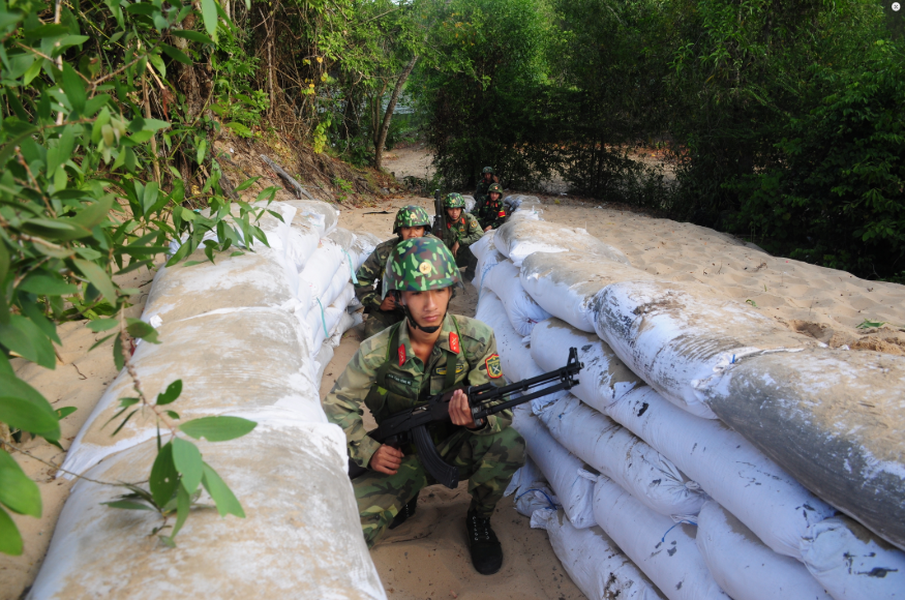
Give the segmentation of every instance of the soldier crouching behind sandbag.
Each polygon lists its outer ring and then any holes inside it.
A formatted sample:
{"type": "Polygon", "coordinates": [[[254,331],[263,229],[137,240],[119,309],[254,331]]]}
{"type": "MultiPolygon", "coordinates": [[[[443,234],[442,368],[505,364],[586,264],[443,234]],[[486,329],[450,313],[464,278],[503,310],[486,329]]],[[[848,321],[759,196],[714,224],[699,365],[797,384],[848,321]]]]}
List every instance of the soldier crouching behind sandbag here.
{"type": "Polygon", "coordinates": [[[446,213],[446,230],[441,232],[434,232],[445,244],[455,258],[455,262],[458,267],[465,267],[464,277],[469,280],[473,279],[476,273],[477,257],[470,251],[470,246],[483,236],[483,231],[476,217],[464,211],[465,201],[461,194],[453,192],[447,195],[443,202],[446,213]]]}
{"type": "MultiPolygon", "coordinates": [[[[387,416],[424,404],[429,397],[461,386],[504,383],[492,329],[480,321],[447,313],[448,305],[460,280],[452,255],[440,241],[430,236],[401,242],[393,251],[382,283],[387,297],[392,295],[405,313],[406,320],[364,341],[323,402],[328,419],[344,429],[351,461],[369,470],[352,480],[359,508],[362,527],[368,547],[372,547],[382,534],[414,514],[420,489],[434,483],[411,444],[398,449],[369,438],[362,422],[363,404],[370,410],[379,425],[387,416]]],[[[434,445],[445,462],[458,468],[459,480],[470,479],[468,488],[472,498],[466,519],[466,533],[473,565],[480,574],[495,574],[502,566],[502,549],[489,521],[512,475],[524,463],[525,441],[510,425],[512,417],[509,409],[489,417],[481,427],[475,425],[467,395],[459,388],[448,403],[450,420],[427,427],[434,445]]]]}
{"type": "Polygon", "coordinates": [[[403,311],[396,305],[393,295],[382,296],[380,288],[388,258],[397,245],[404,240],[418,238],[430,234],[430,217],[423,208],[411,204],[400,209],[396,215],[392,232],[397,236],[378,245],[356,273],[355,293],[368,315],[364,328],[364,337],[368,338],[394,324],[403,320],[405,316],[403,311]]]}

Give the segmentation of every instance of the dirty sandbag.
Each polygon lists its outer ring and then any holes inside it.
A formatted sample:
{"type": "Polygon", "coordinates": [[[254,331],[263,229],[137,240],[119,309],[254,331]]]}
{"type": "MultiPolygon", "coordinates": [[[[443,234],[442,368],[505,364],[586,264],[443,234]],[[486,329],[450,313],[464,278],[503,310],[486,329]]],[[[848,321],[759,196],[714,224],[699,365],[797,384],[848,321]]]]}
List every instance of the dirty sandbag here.
{"type": "MultiPolygon", "coordinates": [[[[244,308],[167,323],[158,328],[160,344],[142,343],[131,357],[132,366],[140,380],[144,394],[151,400],[178,379],[182,379],[182,393],[171,407],[184,418],[221,415],[227,412],[259,421],[270,419],[294,419],[306,422],[327,422],[315,386],[308,342],[301,324],[295,316],[281,309],[265,308],[244,308]]],[[[120,408],[119,398],[135,396],[133,379],[124,369],[107,388],[70,447],[62,468],[78,474],[109,455],[157,436],[157,420],[154,411],[138,411],[114,437],[110,437],[117,424],[105,425],[120,408]]]]}
{"type": "Polygon", "coordinates": [[[744,358],[708,380],[701,388],[708,404],[718,416],[816,494],[899,548],[905,549],[905,368],[905,357],[869,351],[853,351],[813,348],[801,352],[760,355],[744,358]]]}
{"type": "Polygon", "coordinates": [[[341,246],[328,238],[321,238],[319,246],[303,269],[299,274],[299,279],[297,296],[306,311],[316,307],[316,300],[322,296],[340,270],[343,275],[348,274],[348,266],[343,267],[346,260],[345,250],[341,246]]]}
{"type": "Polygon", "coordinates": [[[514,473],[504,493],[504,497],[513,496],[516,511],[525,516],[530,518],[534,511],[543,509],[556,510],[562,506],[539,469],[530,456],[526,456],[524,464],[514,473]]]}
{"type": "Polygon", "coordinates": [[[777,554],[761,542],[753,532],[720,505],[712,500],[705,503],[698,517],[697,545],[712,575],[726,593],[736,600],[832,600],[830,596],[801,562],[790,557],[777,554]]]}
{"type": "MultiPolygon", "coordinates": [[[[149,600],[175,595],[186,598],[259,598],[264,590],[269,597],[368,599],[382,599],[386,596],[362,535],[354,494],[346,471],[347,461],[343,431],[333,424],[293,423],[288,420],[260,424],[250,433],[237,439],[215,443],[196,441],[205,461],[212,466],[242,504],[246,517],[220,516],[215,508],[194,509],[175,541],[178,546],[169,549],[151,532],[163,522],[154,510],[120,510],[99,504],[115,500],[127,490],[82,479],[75,483],[62,510],[49,550],[28,597],[37,600],[84,598],[86,589],[110,599],[149,600]]],[[[85,474],[93,480],[138,482],[147,478],[157,453],[157,439],[115,454],[85,474]]],[[[203,504],[213,504],[205,494],[203,504]]]]}
{"type": "Polygon", "coordinates": [[[531,206],[541,205],[542,203],[538,197],[530,195],[515,194],[513,195],[508,195],[503,198],[503,202],[509,212],[513,212],[523,206],[527,208],[531,206]]]}
{"type": "Polygon", "coordinates": [[[586,332],[595,333],[594,324],[596,312],[594,302],[596,294],[607,285],[619,281],[655,278],[644,271],[599,255],[585,255],[573,252],[534,252],[526,257],[521,265],[520,276],[523,287],[539,305],[551,314],[586,332]]]}
{"type": "Polygon", "coordinates": [[[531,356],[541,370],[551,370],[561,366],[563,348],[577,347],[579,360],[583,366],[578,378],[578,383],[569,391],[589,405],[605,415],[609,405],[630,391],[642,386],[647,387],[644,381],[630,370],[612,350],[612,349],[595,334],[588,334],[573,327],[560,319],[552,318],[537,324],[531,334],[531,356]]]}
{"type": "Polygon", "coordinates": [[[808,570],[836,600],[900,600],[905,597],[905,553],[883,541],[858,523],[841,515],[827,519],[811,527],[802,544],[803,559],[808,570]]]}
{"type": "Polygon", "coordinates": [[[573,525],[578,528],[585,528],[595,525],[592,506],[593,482],[581,473],[586,470],[584,463],[573,455],[554,439],[540,420],[532,414],[530,408],[521,404],[513,409],[514,418],[512,425],[522,436],[526,442],[528,454],[538,467],[554,492],[573,525]]]}
{"type": "Polygon", "coordinates": [[[302,200],[288,200],[277,203],[290,206],[296,208],[298,217],[319,230],[321,238],[327,236],[337,227],[339,219],[339,212],[335,207],[328,203],[320,201],[302,200]]]}
{"type": "Polygon", "coordinates": [[[801,560],[801,541],[811,526],[835,514],[836,510],[806,489],[790,475],[741,436],[719,420],[704,419],[687,413],[666,400],[650,387],[642,387],[630,392],[609,406],[606,413],[671,460],[681,471],[700,485],[704,491],[738,518],[775,552],[801,560]]]}
{"type": "Polygon", "coordinates": [[[631,561],[599,526],[583,529],[575,528],[562,510],[538,510],[531,516],[531,527],[545,529],[554,552],[573,581],[589,600],[661,600],[665,598],[656,587],[631,561]]]}
{"type": "Polygon", "coordinates": [[[556,440],[586,463],[614,481],[647,507],[664,516],[685,515],[696,515],[707,497],[698,484],[682,473],[674,463],[610,418],[585,405],[576,397],[568,395],[544,409],[538,415],[556,440]]]}
{"type": "Polygon", "coordinates": [[[191,266],[180,263],[170,267],[161,267],[155,275],[142,317],[147,323],[156,317],[165,324],[219,310],[246,307],[278,307],[295,297],[295,292],[283,266],[271,257],[269,252],[245,252],[239,255],[218,257],[213,263],[206,260],[202,250],[198,250],[187,258],[200,262],[191,266]]]}
{"type": "Polygon", "coordinates": [[[816,342],[811,338],[792,332],[751,306],[722,298],[717,291],[707,286],[655,281],[625,281],[608,285],[599,292],[595,305],[597,312],[595,326],[597,333],[632,370],[670,401],[694,415],[713,419],[717,418],[698,393],[697,385],[717,371],[745,356],[772,351],[803,348],[816,342]]]}
{"type": "Polygon", "coordinates": [[[522,261],[529,255],[535,252],[574,252],[583,256],[594,255],[625,264],[630,264],[626,256],[619,250],[604,243],[581,228],[572,228],[544,221],[518,220],[508,222],[499,228],[494,239],[495,246],[517,266],[521,266],[522,261]]]}
{"type": "Polygon", "coordinates": [[[650,510],[617,484],[604,476],[599,476],[594,491],[593,508],[595,517],[600,527],[653,583],[671,600],[730,600],[711,575],[695,543],[696,527],[686,519],[678,522],[650,510]]]}

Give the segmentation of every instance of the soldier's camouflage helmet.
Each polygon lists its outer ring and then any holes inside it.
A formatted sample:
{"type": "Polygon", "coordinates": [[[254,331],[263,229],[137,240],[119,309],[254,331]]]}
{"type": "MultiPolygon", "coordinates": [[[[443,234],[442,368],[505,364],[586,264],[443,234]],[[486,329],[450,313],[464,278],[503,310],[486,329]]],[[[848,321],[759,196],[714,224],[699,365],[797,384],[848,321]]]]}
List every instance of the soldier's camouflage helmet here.
{"type": "Polygon", "coordinates": [[[400,242],[392,252],[388,260],[383,279],[382,288],[384,296],[391,290],[404,291],[424,291],[441,289],[454,286],[460,282],[458,269],[453,256],[442,241],[433,237],[421,237],[400,242]]]}
{"type": "Polygon", "coordinates": [[[488,194],[493,193],[499,193],[502,197],[503,191],[503,190],[500,184],[498,183],[492,183],[488,188],[488,194]]]}
{"type": "Polygon", "coordinates": [[[447,195],[443,203],[445,208],[465,208],[466,204],[463,196],[459,193],[454,192],[447,195]]]}
{"type": "Polygon", "coordinates": [[[487,166],[482,169],[482,174],[492,174],[494,173],[494,169],[490,166],[487,166]]]}
{"type": "Polygon", "coordinates": [[[397,234],[402,227],[425,227],[425,233],[431,232],[430,217],[425,209],[414,205],[409,205],[402,208],[398,211],[394,222],[393,233],[397,234]]]}

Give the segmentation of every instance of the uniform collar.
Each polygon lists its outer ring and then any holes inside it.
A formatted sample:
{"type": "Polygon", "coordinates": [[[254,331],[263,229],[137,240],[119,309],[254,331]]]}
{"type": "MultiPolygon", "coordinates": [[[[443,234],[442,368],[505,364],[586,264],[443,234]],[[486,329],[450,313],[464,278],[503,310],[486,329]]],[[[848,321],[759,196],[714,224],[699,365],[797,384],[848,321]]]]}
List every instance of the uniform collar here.
{"type": "MultiPolygon", "coordinates": [[[[458,333],[456,325],[451,314],[447,310],[447,313],[442,324],[439,336],[434,347],[444,351],[456,354],[461,353],[461,340],[458,333]]],[[[416,356],[412,349],[408,328],[408,323],[406,318],[400,325],[401,330],[399,333],[399,343],[397,348],[390,350],[397,354],[391,358],[396,365],[403,366],[413,359],[416,356]]]]}

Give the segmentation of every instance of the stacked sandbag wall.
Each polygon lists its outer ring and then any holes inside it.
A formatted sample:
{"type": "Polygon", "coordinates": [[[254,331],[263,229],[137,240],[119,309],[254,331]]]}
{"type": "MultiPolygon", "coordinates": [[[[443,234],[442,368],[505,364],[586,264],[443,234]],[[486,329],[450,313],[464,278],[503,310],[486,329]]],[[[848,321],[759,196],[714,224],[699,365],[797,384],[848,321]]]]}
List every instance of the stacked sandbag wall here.
{"type": "Polygon", "coordinates": [[[664,281],[633,267],[623,254],[585,232],[545,222],[537,198],[518,196],[503,200],[514,210],[509,222],[471,247],[479,259],[474,285],[480,289],[477,317],[494,326],[505,377],[512,381],[564,366],[570,347],[576,347],[584,365],[576,388],[516,408],[514,425],[528,442],[529,475],[515,476],[508,492],[515,494],[517,508],[547,530],[557,555],[588,598],[631,597],[770,599],[887,599],[905,596],[905,358],[875,353],[831,350],[786,329],[746,305],[724,300],[713,288],[664,281]]]}
{"type": "Polygon", "coordinates": [[[266,214],[259,224],[270,245],[216,256],[215,263],[207,262],[201,250],[173,267],[161,267],[155,276],[142,318],[157,327],[161,344],[140,342],[130,360],[145,395],[152,400],[177,378],[183,380],[182,396],[167,408],[177,412],[182,421],[205,416],[236,415],[258,423],[249,435],[227,442],[197,442],[205,460],[217,471],[242,504],[246,518],[220,517],[215,509],[195,509],[176,539],[177,547],[167,549],[153,532],[164,523],[155,511],[119,510],[102,505],[127,491],[95,482],[140,482],[147,479],[157,451],[157,423],[151,410],[140,411],[113,437],[119,418],[107,424],[118,409],[120,398],[135,395],[133,378],[124,370],[107,389],[70,448],[63,468],[80,476],[63,508],[47,556],[28,597],[37,599],[100,596],[111,598],[206,597],[215,598],[283,597],[321,599],[386,598],[363,539],[347,469],[344,433],[328,422],[319,401],[320,377],[342,333],[362,318],[352,314],[351,278],[379,240],[337,228],[338,211],[324,202],[288,201],[269,205],[282,219],[266,214]]]}

